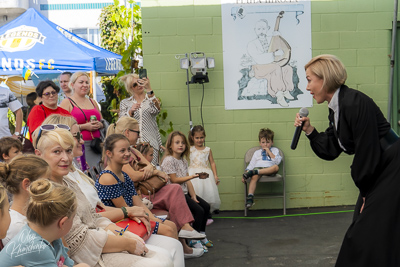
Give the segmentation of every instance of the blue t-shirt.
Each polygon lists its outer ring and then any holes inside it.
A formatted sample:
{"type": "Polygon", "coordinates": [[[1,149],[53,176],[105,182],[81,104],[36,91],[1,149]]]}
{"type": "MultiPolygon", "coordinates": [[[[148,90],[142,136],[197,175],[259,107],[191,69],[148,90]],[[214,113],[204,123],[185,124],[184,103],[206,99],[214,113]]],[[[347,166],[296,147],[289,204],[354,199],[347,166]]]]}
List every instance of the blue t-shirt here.
{"type": "Polygon", "coordinates": [[[95,186],[97,188],[99,197],[102,202],[107,206],[116,207],[111,200],[123,196],[126,203],[129,207],[134,206],[132,197],[138,194],[135,189],[134,183],[126,173],[122,171],[125,181],[123,182],[118,178],[116,174],[109,170],[105,170],[100,173],[99,179],[96,181],[95,186]],[[117,184],[109,185],[103,185],[99,183],[99,180],[102,174],[108,173],[113,175],[117,182],[117,184]]]}
{"type": "Polygon", "coordinates": [[[70,259],[67,253],[68,249],[63,244],[61,239],[57,239],[50,244],[47,240],[44,239],[27,225],[25,225],[17,235],[9,241],[0,253],[0,258],[1,266],[15,266],[19,265],[33,267],[57,267],[65,265],[71,267],[74,265],[74,261],[70,259]]]}

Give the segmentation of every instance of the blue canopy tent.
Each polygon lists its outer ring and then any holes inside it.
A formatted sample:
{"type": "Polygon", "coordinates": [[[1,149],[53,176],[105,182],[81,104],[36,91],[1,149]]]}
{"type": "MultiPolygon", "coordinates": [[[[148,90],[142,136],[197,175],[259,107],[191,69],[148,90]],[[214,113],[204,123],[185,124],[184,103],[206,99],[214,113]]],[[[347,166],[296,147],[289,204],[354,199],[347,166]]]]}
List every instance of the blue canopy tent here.
{"type": "Polygon", "coordinates": [[[1,58],[0,75],[21,75],[24,66],[30,69],[36,74],[60,73],[62,71],[68,71],[72,72],[81,71],[94,71],[101,75],[112,75],[118,73],[122,68],[120,55],[111,52],[95,45],[83,39],[55,24],[50,21],[33,8],[29,8],[27,11],[17,18],[0,28],[0,54],[1,58]]]}
{"type": "MultiPolygon", "coordinates": [[[[81,38],[50,21],[33,8],[30,8],[22,15],[0,28],[0,76],[22,75],[24,66],[29,69],[41,79],[41,75],[53,75],[57,76],[62,72],[67,71],[74,72],[78,71],[91,72],[92,84],[94,85],[96,75],[112,75],[116,74],[123,69],[121,63],[121,56],[97,46],[81,38]]],[[[103,94],[92,85],[95,100],[99,97],[97,93],[103,94]]]]}

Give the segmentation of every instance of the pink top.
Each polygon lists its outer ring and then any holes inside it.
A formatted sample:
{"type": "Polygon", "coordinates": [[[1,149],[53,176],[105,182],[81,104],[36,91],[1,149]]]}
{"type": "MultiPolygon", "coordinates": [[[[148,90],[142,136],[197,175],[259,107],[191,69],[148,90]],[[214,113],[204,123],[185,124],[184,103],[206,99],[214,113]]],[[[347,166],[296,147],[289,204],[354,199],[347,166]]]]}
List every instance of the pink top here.
{"type": "MultiPolygon", "coordinates": [[[[74,105],[73,104],[73,108],[70,113],[76,119],[78,124],[83,124],[87,123],[90,119],[90,116],[95,115],[98,121],[102,120],[101,119],[101,114],[94,106],[93,109],[82,109],[82,110],[74,105]],[[86,120],[84,115],[82,111],[85,113],[87,120],[86,120]]],[[[82,132],[83,140],[87,141],[92,139],[95,138],[100,138],[100,131],[98,130],[92,132],[93,136],[93,138],[89,130],[82,130],[82,132]]]]}

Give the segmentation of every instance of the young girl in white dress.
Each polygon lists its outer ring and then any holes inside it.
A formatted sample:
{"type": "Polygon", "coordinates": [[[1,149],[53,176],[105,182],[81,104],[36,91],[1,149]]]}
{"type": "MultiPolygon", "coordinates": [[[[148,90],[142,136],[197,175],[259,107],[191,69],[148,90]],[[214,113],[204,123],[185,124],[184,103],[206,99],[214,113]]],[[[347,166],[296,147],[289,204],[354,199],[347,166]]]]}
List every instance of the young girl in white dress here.
{"type": "Polygon", "coordinates": [[[190,156],[189,175],[193,175],[197,173],[206,172],[210,176],[206,179],[202,179],[196,178],[191,180],[196,193],[199,196],[209,203],[210,207],[210,212],[217,210],[219,210],[221,202],[220,199],[217,185],[219,185],[220,181],[218,178],[217,173],[216,165],[210,148],[204,146],[204,143],[206,135],[204,128],[200,125],[198,125],[193,127],[189,134],[190,152],[190,156]]]}

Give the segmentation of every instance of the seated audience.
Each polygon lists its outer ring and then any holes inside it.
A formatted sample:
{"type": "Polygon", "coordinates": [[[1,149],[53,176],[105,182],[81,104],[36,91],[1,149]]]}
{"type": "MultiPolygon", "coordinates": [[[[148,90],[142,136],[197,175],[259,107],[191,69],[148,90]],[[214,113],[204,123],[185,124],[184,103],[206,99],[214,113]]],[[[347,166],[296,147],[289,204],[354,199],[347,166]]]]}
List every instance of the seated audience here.
{"type": "MultiPolygon", "coordinates": [[[[185,196],[186,202],[195,219],[192,227],[199,232],[205,235],[206,225],[211,206],[203,199],[196,195],[196,193],[190,180],[200,176],[198,174],[190,175],[188,173],[188,164],[186,159],[189,153],[189,146],[185,135],[178,131],[173,131],[168,137],[166,145],[166,151],[161,166],[162,170],[166,172],[170,177],[172,183],[180,184],[185,196]]],[[[193,243],[194,246],[202,247],[204,243],[205,245],[210,241],[205,237],[199,243],[195,241],[193,243]]],[[[204,249],[206,250],[207,248],[204,245],[204,249]]]]}
{"type": "MultiPolygon", "coordinates": [[[[86,197],[93,209],[102,210],[98,214],[109,219],[114,222],[117,222],[127,217],[138,222],[148,223],[149,228],[150,227],[149,218],[145,211],[142,207],[132,206],[134,207],[118,208],[105,206],[100,200],[98,196],[97,191],[94,185],[94,181],[90,177],[86,176],[83,172],[71,165],[70,173],[65,177],[67,177],[76,182],[79,187],[86,197]]],[[[175,239],[164,236],[157,234],[159,235],[151,235],[149,239],[145,241],[148,244],[161,247],[169,251],[174,261],[174,267],[184,266],[184,257],[182,247],[182,245],[175,239]]],[[[48,117],[43,123],[46,124],[64,124],[70,127],[70,131],[74,138],[73,157],[77,157],[82,155],[82,145],[83,141],[81,138],[81,134],[78,128],[76,120],[72,117],[63,116],[54,114],[48,117]]]]}
{"type": "Polygon", "coordinates": [[[51,171],[50,179],[57,183],[66,185],[75,192],[77,199],[78,206],[76,215],[71,229],[64,239],[69,248],[69,255],[76,262],[80,263],[84,262],[92,266],[105,266],[109,267],[130,266],[140,267],[159,266],[174,266],[171,257],[168,251],[155,246],[147,245],[150,249],[147,248],[144,241],[138,236],[126,230],[122,237],[119,233],[124,229],[117,226],[108,219],[96,213],[80,189],[77,183],[67,177],[72,165],[74,141],[72,134],[61,125],[55,125],[53,130],[43,131],[41,135],[38,135],[36,154],[40,156],[47,161],[50,167],[51,171]]]}
{"type": "MultiPolygon", "coordinates": [[[[152,200],[154,208],[168,210],[171,221],[175,223],[177,228],[179,230],[179,237],[184,249],[185,255],[186,258],[197,257],[201,257],[204,251],[201,249],[193,249],[186,245],[186,239],[205,238],[205,235],[197,232],[190,225],[194,220],[189,208],[186,203],[184,194],[179,185],[174,185],[169,183],[169,177],[166,173],[156,169],[150,163],[138,150],[131,147],[137,143],[139,125],[135,119],[128,117],[122,117],[117,122],[110,125],[107,132],[107,136],[115,133],[123,135],[128,138],[131,148],[131,161],[129,164],[125,164],[122,169],[134,182],[138,182],[144,180],[153,175],[158,175],[168,180],[168,184],[155,193],[154,197],[152,200]],[[141,163],[147,165],[146,167],[138,169],[134,167],[137,163],[141,163]]],[[[151,214],[150,218],[161,223],[161,220],[151,214]]],[[[134,196],[135,199],[140,199],[138,196],[134,196]]]]}
{"type": "Polygon", "coordinates": [[[54,184],[46,179],[42,179],[33,182],[29,188],[30,197],[27,209],[27,223],[21,230],[5,247],[0,253],[0,260],[3,266],[23,265],[26,266],[45,266],[90,267],[83,263],[75,265],[73,260],[68,256],[67,249],[63,244],[62,237],[66,235],[71,228],[73,220],[75,216],[77,206],[75,194],[72,190],[62,185],[54,184]]]}

